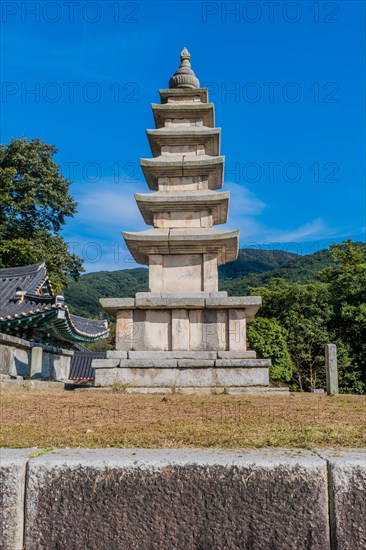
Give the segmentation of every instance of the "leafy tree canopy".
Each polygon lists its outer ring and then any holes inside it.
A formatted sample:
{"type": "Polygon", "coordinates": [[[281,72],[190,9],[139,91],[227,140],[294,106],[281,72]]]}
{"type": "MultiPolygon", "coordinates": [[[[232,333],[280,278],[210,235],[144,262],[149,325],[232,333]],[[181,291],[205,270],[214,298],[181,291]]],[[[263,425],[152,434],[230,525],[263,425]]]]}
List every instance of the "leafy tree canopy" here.
{"type": "Polygon", "coordinates": [[[82,260],[75,255],[69,253],[66,244],[59,233],[65,223],[66,218],[74,215],[76,211],[76,204],[69,192],[71,182],[62,176],[59,165],[52,159],[57,151],[54,146],[36,139],[30,140],[23,138],[11,140],[10,144],[0,146],[0,267],[12,267],[46,260],[51,280],[57,290],[67,284],[68,277],[78,278],[82,269],[82,260]]]}
{"type": "Polygon", "coordinates": [[[364,379],[366,383],[366,246],[354,246],[351,241],[347,240],[342,245],[336,244],[331,246],[331,253],[337,263],[335,267],[329,267],[319,272],[319,279],[327,283],[334,310],[331,326],[333,333],[354,351],[357,369],[364,371],[364,379]]]}
{"type": "MultiPolygon", "coordinates": [[[[294,367],[292,382],[301,389],[306,390],[325,386],[324,346],[328,343],[336,343],[338,350],[338,359],[339,379],[341,391],[362,393],[365,387],[366,377],[366,264],[365,259],[366,247],[362,245],[355,245],[350,241],[346,241],[341,245],[333,245],[330,250],[334,264],[320,271],[317,280],[306,284],[290,284],[282,279],[272,279],[268,285],[250,289],[252,294],[260,294],[263,299],[263,305],[258,314],[258,318],[275,319],[287,332],[286,343],[294,367]]],[[[259,345],[258,349],[262,354],[270,352],[259,345]]],[[[274,358],[272,349],[270,356],[274,358]]]]}
{"type": "Polygon", "coordinates": [[[288,332],[275,319],[263,318],[255,318],[248,326],[247,332],[249,345],[249,349],[254,349],[264,358],[269,358],[273,361],[270,370],[270,376],[272,380],[279,380],[289,382],[293,374],[294,368],[287,345],[287,340],[288,332]]]}
{"type": "Polygon", "coordinates": [[[333,313],[327,295],[327,285],[320,283],[309,283],[305,285],[298,284],[292,285],[280,279],[273,279],[268,286],[252,289],[252,293],[262,295],[263,305],[259,312],[259,316],[274,318],[287,332],[287,344],[294,367],[294,377],[293,382],[297,383],[300,388],[306,390],[324,385],[325,376],[324,363],[324,345],[330,342],[327,327],[327,322],[333,313]]]}

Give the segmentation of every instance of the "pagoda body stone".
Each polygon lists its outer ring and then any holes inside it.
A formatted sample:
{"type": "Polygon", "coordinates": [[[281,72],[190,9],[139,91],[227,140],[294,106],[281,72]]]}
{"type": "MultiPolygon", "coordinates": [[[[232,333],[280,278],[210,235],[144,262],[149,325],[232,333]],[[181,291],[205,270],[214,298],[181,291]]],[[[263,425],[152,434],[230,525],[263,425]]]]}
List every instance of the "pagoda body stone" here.
{"type": "Polygon", "coordinates": [[[218,230],[214,226],[226,223],[228,218],[229,192],[222,192],[224,157],[220,155],[220,129],[214,126],[214,105],[208,102],[207,89],[199,88],[199,82],[190,67],[190,54],[184,49],[181,55],[181,66],[170,81],[170,88],[159,91],[162,104],[152,104],[156,129],[146,131],[153,157],[139,160],[151,194],[134,194],[144,222],[152,227],[142,232],[123,232],[126,244],[137,263],[147,265],[149,269],[149,292],[137,293],[135,298],[106,298],[100,300],[102,307],[116,318],[116,350],[108,352],[108,359],[92,362],[96,372],[96,385],[107,385],[117,382],[125,384],[134,391],[172,387],[195,391],[199,388],[213,392],[251,387],[265,389],[269,383],[269,360],[257,359],[254,351],[247,350],[246,327],[261,305],[261,298],[256,296],[228,297],[227,292],[218,292],[218,266],[237,259],[239,230],[218,230]]]}

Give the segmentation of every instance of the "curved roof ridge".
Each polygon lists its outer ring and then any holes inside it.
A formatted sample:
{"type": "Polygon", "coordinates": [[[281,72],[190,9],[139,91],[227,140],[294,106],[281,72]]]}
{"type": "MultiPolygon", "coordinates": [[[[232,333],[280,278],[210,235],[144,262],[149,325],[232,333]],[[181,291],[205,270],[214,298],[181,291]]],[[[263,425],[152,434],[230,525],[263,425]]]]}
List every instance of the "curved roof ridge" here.
{"type": "Polygon", "coordinates": [[[17,277],[24,275],[36,274],[40,269],[45,268],[45,262],[44,261],[37,263],[24,266],[5,268],[0,268],[0,279],[10,278],[17,277]]]}
{"type": "Polygon", "coordinates": [[[108,323],[106,320],[83,318],[85,317],[77,316],[71,313],[66,305],[66,314],[69,318],[70,323],[74,329],[76,333],[85,336],[90,333],[84,329],[89,329],[89,331],[96,330],[96,335],[100,335],[106,332],[106,329],[108,329],[108,323]]]}

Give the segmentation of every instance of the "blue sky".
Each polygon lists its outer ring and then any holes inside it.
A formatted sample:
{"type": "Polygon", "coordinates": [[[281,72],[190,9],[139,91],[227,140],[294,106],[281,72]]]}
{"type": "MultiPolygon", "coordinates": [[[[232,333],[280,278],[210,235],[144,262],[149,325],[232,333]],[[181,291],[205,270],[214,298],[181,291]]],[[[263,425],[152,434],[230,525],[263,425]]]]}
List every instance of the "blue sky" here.
{"type": "Polygon", "coordinates": [[[230,2],[113,2],[108,0],[99,2],[31,2],[24,2],[2,2],[1,67],[2,73],[1,142],[6,143],[13,137],[39,138],[58,146],[57,161],[73,183],[71,191],[79,203],[78,214],[67,222],[63,234],[72,249],[83,257],[87,271],[110,270],[135,267],[124,246],[120,231],[147,229],[135,204],[133,193],[148,191],[137,159],[151,156],[144,129],[154,127],[150,103],[159,101],[158,89],[167,87],[169,79],[178,67],[180,50],[185,46],[191,51],[193,69],[215,104],[216,126],[222,128],[221,149],[226,158],[225,190],[231,191],[229,228],[240,228],[240,246],[280,248],[305,254],[346,239],[365,240],[365,204],[364,73],[365,5],[364,1],[230,2]]]}

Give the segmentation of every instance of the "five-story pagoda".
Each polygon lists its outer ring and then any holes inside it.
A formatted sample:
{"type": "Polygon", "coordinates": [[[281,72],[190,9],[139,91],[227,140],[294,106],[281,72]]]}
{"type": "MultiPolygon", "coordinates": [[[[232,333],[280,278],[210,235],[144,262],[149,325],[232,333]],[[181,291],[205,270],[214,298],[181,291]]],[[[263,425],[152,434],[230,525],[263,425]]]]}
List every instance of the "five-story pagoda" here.
{"type": "Polygon", "coordinates": [[[229,193],[220,191],[223,181],[224,156],[220,156],[220,129],[214,127],[214,105],[208,102],[207,89],[201,88],[190,64],[190,55],[184,47],[180,66],[169,82],[169,89],[159,90],[161,104],[152,104],[156,129],[147,131],[153,158],[139,160],[151,193],[134,195],[145,222],[153,228],[140,232],[122,234],[135,261],[149,266],[149,292],[137,293],[135,298],[114,298],[100,299],[103,308],[116,317],[116,350],[107,352],[107,359],[94,361],[93,366],[96,370],[96,385],[107,385],[117,382],[127,385],[128,391],[172,391],[193,392],[202,391],[236,393],[256,389],[265,390],[269,383],[268,367],[271,361],[257,358],[255,352],[246,350],[246,323],[252,319],[262,303],[260,297],[228,297],[226,292],[218,292],[218,265],[233,261],[237,258],[239,231],[216,230],[213,226],[226,223],[228,215],[229,193]]]}

